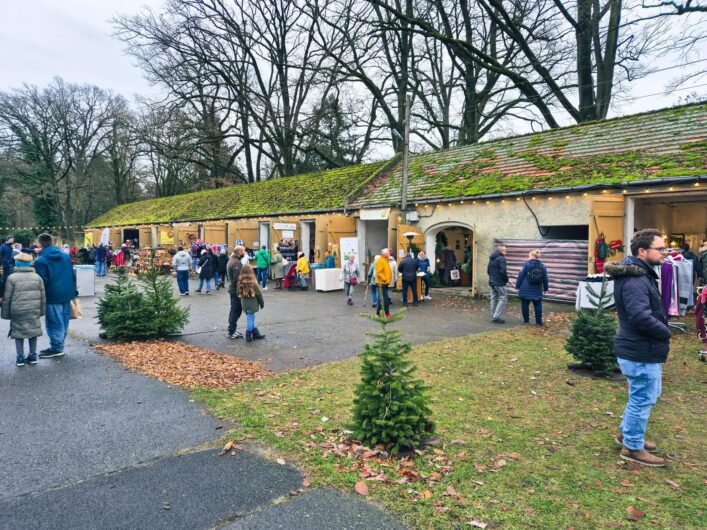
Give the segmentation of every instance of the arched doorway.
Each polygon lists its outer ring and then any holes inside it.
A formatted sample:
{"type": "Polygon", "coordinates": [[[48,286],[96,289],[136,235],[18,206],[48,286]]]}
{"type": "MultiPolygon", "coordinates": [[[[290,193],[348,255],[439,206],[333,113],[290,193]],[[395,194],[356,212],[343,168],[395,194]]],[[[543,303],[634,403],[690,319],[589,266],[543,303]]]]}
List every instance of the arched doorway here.
{"type": "Polygon", "coordinates": [[[472,294],[475,294],[475,267],[476,259],[474,230],[472,226],[464,223],[450,221],[434,225],[425,231],[425,249],[431,263],[432,270],[438,272],[441,286],[453,286],[468,287],[472,289],[472,294]],[[459,280],[452,280],[452,270],[459,270],[459,280]],[[470,261],[469,272],[462,271],[462,265],[470,261]]]}

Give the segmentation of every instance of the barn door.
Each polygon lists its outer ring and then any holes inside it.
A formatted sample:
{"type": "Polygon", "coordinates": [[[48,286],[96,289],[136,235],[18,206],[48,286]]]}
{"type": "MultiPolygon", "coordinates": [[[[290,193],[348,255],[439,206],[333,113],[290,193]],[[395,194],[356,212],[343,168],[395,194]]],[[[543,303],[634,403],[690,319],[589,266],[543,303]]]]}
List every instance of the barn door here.
{"type": "MultiPolygon", "coordinates": [[[[603,233],[607,244],[613,241],[622,240],[624,236],[624,198],[621,196],[610,196],[608,197],[597,197],[593,199],[590,214],[589,224],[588,273],[592,274],[596,273],[595,260],[596,239],[603,233]]],[[[618,261],[623,259],[624,253],[618,252],[612,256],[609,261],[618,261]]]]}

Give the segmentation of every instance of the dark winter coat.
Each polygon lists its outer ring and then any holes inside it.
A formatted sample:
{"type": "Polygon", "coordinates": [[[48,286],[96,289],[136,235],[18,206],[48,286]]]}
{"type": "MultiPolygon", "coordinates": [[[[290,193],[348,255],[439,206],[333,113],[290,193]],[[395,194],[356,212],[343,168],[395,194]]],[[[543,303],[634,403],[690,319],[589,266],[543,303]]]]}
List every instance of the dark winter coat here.
{"type": "Polygon", "coordinates": [[[693,279],[696,275],[700,279],[702,276],[701,265],[698,256],[689,250],[682,253],[683,257],[690,260],[693,264],[693,279]]]}
{"type": "Polygon", "coordinates": [[[505,256],[498,251],[494,251],[490,257],[487,271],[489,279],[489,286],[504,286],[508,283],[509,279],[507,272],[507,264],[505,256]]]}
{"type": "Polygon", "coordinates": [[[27,339],[42,336],[42,331],[40,317],[44,315],[46,306],[44,283],[31,267],[16,267],[14,273],[8,277],[2,304],[1,317],[6,320],[10,320],[10,337],[14,339],[27,339]]]}
{"type": "Polygon", "coordinates": [[[0,247],[0,264],[3,268],[5,276],[9,276],[15,266],[13,255],[13,246],[8,243],[3,243],[0,247]]]}
{"type": "Polygon", "coordinates": [[[703,280],[707,283],[707,246],[704,246],[699,249],[700,253],[699,258],[701,268],[701,272],[703,280]]]}
{"type": "Polygon", "coordinates": [[[532,300],[541,300],[544,292],[548,290],[548,277],[546,267],[537,259],[532,259],[525,262],[518,276],[515,286],[518,291],[518,295],[521,299],[532,300]],[[534,284],[529,282],[528,279],[527,274],[530,269],[537,267],[538,263],[543,270],[543,279],[541,283],[534,284]]]}
{"type": "Polygon", "coordinates": [[[227,266],[229,259],[227,254],[225,253],[220,253],[218,256],[218,268],[219,276],[221,277],[225,275],[226,273],[227,266]]]}
{"type": "Polygon", "coordinates": [[[237,293],[237,285],[241,270],[242,266],[241,259],[232,254],[227,264],[227,277],[229,281],[229,293],[237,293]]]}
{"type": "Polygon", "coordinates": [[[402,279],[410,281],[415,280],[417,273],[418,265],[415,259],[408,254],[401,261],[398,267],[398,272],[402,275],[402,279]]]}
{"type": "Polygon", "coordinates": [[[76,297],[76,284],[73,269],[69,255],[65,254],[56,246],[50,246],[42,250],[39,256],[34,262],[34,269],[44,281],[44,284],[47,304],[62,304],[70,301],[76,297]]]}
{"type": "Polygon", "coordinates": [[[658,277],[654,270],[637,257],[629,256],[619,264],[607,264],[604,269],[614,280],[614,294],[619,323],[619,329],[615,342],[615,352],[617,357],[637,362],[650,363],[664,363],[667,358],[671,333],[668,326],[657,284],[658,277]]]}
{"type": "Polygon", "coordinates": [[[105,246],[101,245],[100,245],[96,250],[95,258],[97,262],[102,262],[106,260],[106,252],[107,250],[105,246]]]}
{"type": "Polygon", "coordinates": [[[259,309],[264,307],[264,299],[262,294],[258,286],[256,284],[255,289],[255,297],[241,297],[241,301],[243,312],[248,313],[256,313],[259,309]]]}
{"type": "Polygon", "coordinates": [[[199,279],[209,280],[214,277],[214,269],[213,254],[207,252],[206,254],[202,255],[197,265],[201,268],[199,275],[199,279]]]}

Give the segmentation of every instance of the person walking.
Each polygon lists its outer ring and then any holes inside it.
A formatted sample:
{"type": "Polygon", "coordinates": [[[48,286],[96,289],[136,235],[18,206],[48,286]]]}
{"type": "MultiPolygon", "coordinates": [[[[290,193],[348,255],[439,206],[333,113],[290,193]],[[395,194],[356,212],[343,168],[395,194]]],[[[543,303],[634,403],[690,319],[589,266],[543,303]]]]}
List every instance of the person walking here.
{"type": "Polygon", "coordinates": [[[44,283],[46,302],[45,326],[50,343],[50,347],[39,352],[39,358],[55,358],[64,356],[64,346],[69,327],[71,308],[70,302],[77,296],[76,281],[70,257],[53,244],[53,239],[50,234],[42,233],[37,237],[42,250],[34,263],[35,272],[41,277],[44,283]]]}
{"type": "Polygon", "coordinates": [[[107,249],[101,242],[95,250],[95,258],[96,274],[98,277],[102,277],[106,275],[106,267],[107,249]]]}
{"type": "Polygon", "coordinates": [[[272,259],[272,276],[275,283],[275,289],[282,289],[282,287],[284,276],[284,269],[285,261],[283,256],[279,249],[278,245],[274,245],[274,251],[272,259]]]}
{"type": "Polygon", "coordinates": [[[430,261],[425,252],[423,251],[419,251],[417,261],[418,271],[424,273],[424,276],[422,276],[422,281],[425,285],[424,298],[426,300],[431,300],[431,297],[429,296],[430,280],[430,261]]]}
{"type": "Polygon", "coordinates": [[[246,326],[246,341],[251,342],[255,339],[263,339],[266,337],[261,334],[255,324],[255,313],[260,309],[264,308],[264,299],[260,290],[258,284],[253,268],[249,265],[243,265],[238,282],[238,294],[241,300],[242,307],[246,314],[247,323],[246,326]]]}
{"type": "Polygon", "coordinates": [[[353,305],[353,296],[354,288],[361,280],[360,270],[358,264],[355,260],[355,256],[352,252],[344,263],[341,270],[340,280],[342,280],[344,285],[344,293],[347,298],[347,305],[353,305]]]}
{"type": "Polygon", "coordinates": [[[413,305],[418,307],[417,276],[418,264],[411,254],[406,254],[402,259],[398,268],[398,270],[402,277],[402,300],[403,306],[407,306],[408,302],[407,298],[409,290],[412,290],[413,305]]]}
{"type": "Polygon", "coordinates": [[[262,286],[263,290],[267,290],[267,282],[269,274],[269,269],[271,262],[271,258],[266,246],[264,244],[258,251],[255,256],[256,260],[256,270],[258,283],[262,286]]]}
{"type": "Polygon", "coordinates": [[[230,307],[228,323],[228,332],[227,337],[231,339],[236,339],[244,337],[241,333],[237,331],[237,324],[238,320],[242,314],[242,306],[238,291],[238,282],[243,265],[242,259],[245,254],[245,247],[237,245],[234,250],[229,259],[226,272],[229,283],[230,307]]]}
{"type": "Polygon", "coordinates": [[[507,265],[505,257],[507,250],[504,244],[496,243],[494,252],[490,255],[487,271],[489,279],[489,285],[491,289],[491,306],[490,310],[492,317],[492,322],[500,324],[505,322],[502,317],[504,315],[507,305],[507,289],[506,285],[509,280],[507,272],[507,265]]]}
{"type": "Polygon", "coordinates": [[[226,247],[225,246],[221,248],[217,257],[218,281],[217,290],[221,288],[225,288],[226,275],[229,258],[226,247]]]}
{"type": "Polygon", "coordinates": [[[3,269],[4,277],[7,279],[12,274],[15,264],[13,257],[14,253],[14,235],[8,235],[5,242],[0,247],[0,264],[3,269]]]}
{"type": "Polygon", "coordinates": [[[525,262],[517,278],[515,286],[521,300],[521,307],[524,324],[530,324],[529,308],[531,301],[533,304],[536,325],[543,326],[542,313],[542,302],[543,294],[548,292],[548,276],[546,267],[540,260],[541,250],[533,250],[529,255],[529,260],[525,262]]]}
{"type": "Polygon", "coordinates": [[[699,250],[699,254],[700,272],[703,282],[707,284],[707,240],[704,240],[699,250]]]}
{"type": "Polygon", "coordinates": [[[387,318],[391,317],[389,306],[390,299],[389,290],[393,277],[389,262],[390,254],[390,250],[386,248],[381,250],[381,258],[375,261],[375,270],[374,268],[375,281],[379,288],[379,298],[377,306],[377,312],[380,317],[383,308],[383,314],[387,318]]]}
{"type": "Polygon", "coordinates": [[[202,293],[203,284],[206,283],[206,295],[211,295],[211,281],[213,278],[214,265],[212,259],[212,255],[208,250],[204,249],[201,252],[201,257],[198,263],[199,271],[199,282],[197,292],[202,293]]]}
{"type": "Polygon", "coordinates": [[[305,291],[308,290],[308,286],[307,281],[310,270],[309,263],[304,253],[300,251],[297,255],[298,259],[296,265],[296,271],[298,278],[298,282],[301,290],[305,291]]]}
{"type": "Polygon", "coordinates": [[[369,268],[367,276],[369,284],[371,288],[372,303],[372,307],[377,307],[379,300],[379,291],[378,286],[375,281],[375,270],[376,262],[380,259],[381,255],[375,255],[374,259],[369,268]]]}
{"type": "Polygon", "coordinates": [[[192,264],[192,260],[190,254],[184,250],[183,246],[179,246],[178,251],[173,258],[172,263],[175,270],[180,295],[185,296],[189,296],[189,277],[192,264]]]}
{"type": "Polygon", "coordinates": [[[45,314],[46,302],[44,283],[41,278],[32,267],[32,256],[26,253],[21,253],[15,256],[16,268],[13,274],[8,278],[2,302],[1,317],[6,320],[10,320],[10,329],[9,336],[15,340],[16,352],[16,366],[20,367],[27,363],[31,365],[37,364],[37,339],[42,333],[40,317],[45,314]],[[28,356],[24,355],[24,339],[28,339],[28,356]]]}
{"type": "Polygon", "coordinates": [[[387,291],[388,301],[389,305],[393,305],[391,294],[395,287],[397,286],[399,273],[397,263],[394,256],[392,249],[388,249],[388,263],[391,270],[391,282],[387,291]]]}
{"type": "Polygon", "coordinates": [[[635,233],[630,245],[632,256],[627,257],[619,264],[608,264],[604,269],[614,280],[614,295],[619,324],[619,329],[615,339],[615,352],[621,372],[628,379],[628,400],[620,427],[621,432],[615,437],[616,443],[622,446],[620,458],[647,466],[660,467],[665,465],[665,460],[650,453],[657,449],[657,444],[644,439],[651,410],[661,394],[661,380],[662,364],[666,362],[669,350],[671,334],[658,289],[658,277],[653,267],[663,264],[667,251],[661,232],[655,229],[645,229],[635,233]]]}

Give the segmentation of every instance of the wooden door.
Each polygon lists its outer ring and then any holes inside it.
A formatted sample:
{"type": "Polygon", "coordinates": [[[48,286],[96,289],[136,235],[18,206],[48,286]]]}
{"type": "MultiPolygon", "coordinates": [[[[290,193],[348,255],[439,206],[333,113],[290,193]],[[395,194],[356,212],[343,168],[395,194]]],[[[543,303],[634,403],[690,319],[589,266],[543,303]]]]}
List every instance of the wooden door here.
{"type": "MultiPolygon", "coordinates": [[[[588,256],[588,274],[596,274],[595,261],[596,239],[603,233],[607,244],[616,240],[622,240],[624,236],[624,200],[623,196],[598,196],[593,198],[590,212],[589,227],[588,256]]],[[[624,258],[624,252],[618,252],[606,261],[618,261],[624,258]]],[[[624,241],[624,246],[628,243],[624,241]]]]}

